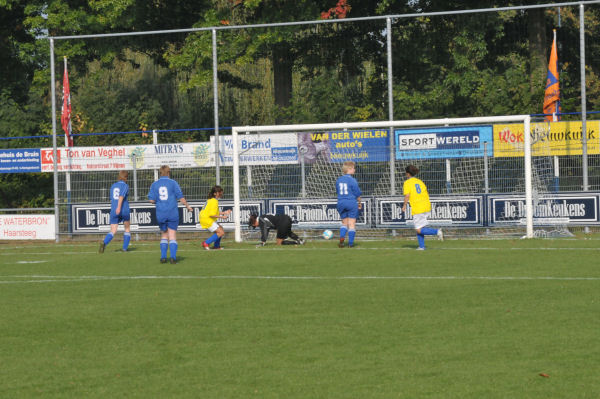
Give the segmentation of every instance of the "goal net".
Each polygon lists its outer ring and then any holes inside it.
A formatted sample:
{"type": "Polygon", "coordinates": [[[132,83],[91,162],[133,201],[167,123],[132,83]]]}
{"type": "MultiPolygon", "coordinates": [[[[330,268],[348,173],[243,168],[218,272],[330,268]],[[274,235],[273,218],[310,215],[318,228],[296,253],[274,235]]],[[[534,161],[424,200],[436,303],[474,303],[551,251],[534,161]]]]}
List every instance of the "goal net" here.
{"type": "MultiPolygon", "coordinates": [[[[338,230],[340,222],[336,209],[335,181],[341,174],[343,161],[353,161],[357,164],[355,176],[362,192],[363,209],[357,223],[361,236],[381,237],[414,234],[411,207],[402,213],[405,166],[412,164],[420,169],[418,176],[427,185],[432,205],[430,225],[444,227],[446,234],[469,237],[480,236],[534,236],[534,209],[548,199],[551,192],[552,166],[549,155],[532,157],[531,136],[522,132],[530,132],[531,121],[528,115],[511,116],[298,125],[233,127],[229,148],[220,149],[232,162],[235,240],[255,239],[248,227],[243,205],[248,202],[260,202],[261,213],[285,213],[292,217],[295,230],[303,230],[309,236],[326,229],[338,230]]],[[[562,221],[545,218],[542,224],[559,226],[562,221]]]]}

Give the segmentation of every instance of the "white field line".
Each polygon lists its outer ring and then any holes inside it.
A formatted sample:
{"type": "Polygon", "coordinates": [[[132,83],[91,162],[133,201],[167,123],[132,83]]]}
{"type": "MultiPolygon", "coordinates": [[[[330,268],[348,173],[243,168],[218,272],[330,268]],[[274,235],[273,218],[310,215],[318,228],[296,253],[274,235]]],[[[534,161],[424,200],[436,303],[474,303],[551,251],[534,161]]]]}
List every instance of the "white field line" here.
{"type": "Polygon", "coordinates": [[[502,281],[600,281],[600,277],[566,277],[544,276],[428,276],[259,276],[245,276],[241,275],[221,276],[180,276],[176,275],[166,276],[155,276],[151,275],[143,276],[62,276],[40,275],[6,275],[0,277],[0,284],[18,284],[41,283],[64,282],[100,281],[123,280],[320,280],[324,281],[339,280],[479,280],[502,281]],[[25,280],[4,280],[6,279],[27,279],[25,280]]]}
{"type": "MultiPolygon", "coordinates": [[[[265,248],[227,248],[222,251],[207,251],[202,248],[181,248],[177,251],[181,253],[203,252],[201,253],[212,252],[222,253],[233,252],[256,251],[266,252],[275,251],[341,251],[345,252],[350,251],[415,251],[416,247],[377,247],[344,249],[336,248],[314,248],[309,247],[295,248],[278,248],[274,246],[265,248]]],[[[431,251],[529,251],[600,251],[600,247],[596,248],[577,248],[549,247],[527,248],[506,248],[484,247],[473,248],[469,247],[465,248],[461,247],[445,248],[436,247],[438,248],[428,248],[426,252],[431,251]]],[[[43,255],[69,255],[92,254],[97,254],[102,257],[97,251],[39,252],[7,252],[3,251],[0,256],[13,256],[30,255],[34,256],[43,255]]],[[[131,253],[159,253],[158,249],[154,250],[139,250],[131,251],[131,253]]],[[[107,250],[108,254],[112,251],[107,250]]],[[[124,254],[122,256],[130,256],[124,254]]]]}

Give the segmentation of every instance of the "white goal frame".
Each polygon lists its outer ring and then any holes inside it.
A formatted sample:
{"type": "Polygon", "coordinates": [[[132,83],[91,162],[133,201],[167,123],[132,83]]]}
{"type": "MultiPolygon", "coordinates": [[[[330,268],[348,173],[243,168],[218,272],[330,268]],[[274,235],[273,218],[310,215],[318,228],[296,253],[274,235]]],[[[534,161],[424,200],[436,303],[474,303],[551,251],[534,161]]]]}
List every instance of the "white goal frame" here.
{"type": "Polygon", "coordinates": [[[313,124],[274,125],[258,126],[240,126],[232,127],[233,172],[234,206],[233,210],[235,230],[235,242],[242,242],[240,212],[240,184],[238,134],[254,132],[292,132],[312,130],[336,130],[370,128],[386,128],[428,126],[493,123],[498,122],[522,122],[524,126],[524,158],[526,229],[526,238],[533,238],[533,200],[531,146],[531,137],[530,133],[531,119],[530,115],[515,115],[511,116],[501,116],[433,119],[417,120],[389,121],[363,122],[339,123],[313,124]]]}

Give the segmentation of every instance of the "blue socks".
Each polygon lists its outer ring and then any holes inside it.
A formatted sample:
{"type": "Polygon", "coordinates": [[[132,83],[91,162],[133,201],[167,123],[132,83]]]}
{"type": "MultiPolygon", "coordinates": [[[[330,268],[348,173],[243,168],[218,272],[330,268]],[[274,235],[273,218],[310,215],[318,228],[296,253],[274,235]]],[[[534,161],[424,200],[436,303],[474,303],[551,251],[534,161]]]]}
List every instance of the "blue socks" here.
{"type": "Polygon", "coordinates": [[[131,238],[131,234],[129,232],[125,232],[124,234],[123,249],[124,250],[126,251],[130,242],[131,238]]]}
{"type": "Polygon", "coordinates": [[[349,246],[353,246],[355,236],[356,232],[354,229],[350,229],[349,231],[348,229],[348,235],[349,239],[348,244],[349,246]]]}
{"type": "Polygon", "coordinates": [[[344,225],[343,224],[340,228],[340,239],[341,239],[345,238],[347,231],[348,233],[348,228],[344,225]]]}
{"type": "Polygon", "coordinates": [[[161,239],[160,244],[161,255],[161,259],[166,259],[167,255],[168,244],[168,240],[166,239],[161,239]]]}
{"type": "Polygon", "coordinates": [[[212,244],[212,243],[217,241],[219,238],[217,234],[215,233],[205,241],[208,245],[212,244]]]}
{"type": "Polygon", "coordinates": [[[105,237],[103,243],[105,244],[103,245],[108,245],[110,243],[114,236],[110,231],[105,237]]]}
{"type": "Polygon", "coordinates": [[[425,248],[425,239],[423,234],[423,230],[425,229],[421,229],[421,234],[417,234],[418,243],[420,248],[425,248]]]}
{"type": "Polygon", "coordinates": [[[213,248],[219,248],[221,243],[221,237],[218,237],[217,240],[214,241],[214,245],[213,248]]]}
{"type": "MultiPolygon", "coordinates": [[[[131,239],[131,235],[129,232],[125,232],[124,235],[123,247],[121,248],[126,251],[129,245],[131,239]]],[[[112,232],[109,232],[105,237],[103,241],[104,245],[108,245],[112,240],[114,236],[112,232]]]]}
{"type": "Polygon", "coordinates": [[[421,233],[417,235],[418,242],[420,248],[425,248],[425,235],[437,235],[438,231],[439,230],[427,227],[423,227],[425,228],[421,228],[421,233]]]}
{"type": "MultiPolygon", "coordinates": [[[[169,246],[171,257],[172,259],[176,259],[176,254],[178,246],[177,241],[173,240],[171,241],[169,241],[169,246]]],[[[165,253],[165,258],[166,256],[166,251],[165,253]]]]}

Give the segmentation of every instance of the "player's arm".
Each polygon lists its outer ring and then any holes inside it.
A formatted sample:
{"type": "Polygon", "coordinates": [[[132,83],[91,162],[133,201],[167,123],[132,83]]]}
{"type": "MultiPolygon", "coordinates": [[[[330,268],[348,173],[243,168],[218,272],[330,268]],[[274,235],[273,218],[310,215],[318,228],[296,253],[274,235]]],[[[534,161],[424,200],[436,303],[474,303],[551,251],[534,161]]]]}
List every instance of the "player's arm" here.
{"type": "Polygon", "coordinates": [[[121,208],[124,200],[124,196],[120,195],[119,198],[117,206],[115,211],[116,215],[120,215],[121,211],[121,208]]]}
{"type": "Polygon", "coordinates": [[[153,191],[153,186],[151,186],[148,194],[148,198],[150,203],[155,204],[156,202],[156,197],[153,191]]]}
{"type": "Polygon", "coordinates": [[[260,221],[259,225],[261,230],[261,241],[262,245],[265,245],[268,237],[269,231],[270,230],[268,226],[264,222],[260,221]]]}
{"type": "Polygon", "coordinates": [[[410,197],[410,193],[406,193],[404,197],[404,201],[402,209],[402,212],[405,213],[407,205],[409,202],[410,197]]]}
{"type": "Polygon", "coordinates": [[[358,209],[362,209],[362,204],[361,197],[362,193],[359,187],[358,188],[358,184],[355,179],[353,182],[352,189],[357,201],[358,209]]]}
{"type": "Polygon", "coordinates": [[[222,212],[221,212],[214,216],[214,218],[219,219],[226,219],[231,214],[232,210],[233,209],[229,209],[229,210],[222,212]]]}
{"type": "Polygon", "coordinates": [[[179,200],[186,208],[188,211],[192,212],[193,210],[189,205],[184,197],[181,197],[179,200]]]}

